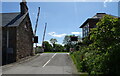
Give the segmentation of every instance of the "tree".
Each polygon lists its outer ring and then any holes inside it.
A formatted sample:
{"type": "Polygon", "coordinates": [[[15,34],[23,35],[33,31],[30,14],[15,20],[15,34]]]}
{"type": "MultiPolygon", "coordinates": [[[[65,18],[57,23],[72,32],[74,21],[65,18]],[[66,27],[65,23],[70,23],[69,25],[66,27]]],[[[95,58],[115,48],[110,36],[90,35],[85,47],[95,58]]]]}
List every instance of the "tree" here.
{"type": "Polygon", "coordinates": [[[71,43],[72,45],[70,38],[71,35],[66,35],[64,38],[63,42],[65,49],[65,51],[69,52],[71,45],[72,47],[71,43]]]}
{"type": "Polygon", "coordinates": [[[50,42],[46,41],[45,41],[43,42],[44,46],[44,52],[51,52],[52,50],[52,45],[48,43],[50,42]]]}
{"type": "MultiPolygon", "coordinates": [[[[76,45],[78,41],[71,41],[71,37],[74,37],[76,35],[66,35],[64,38],[63,43],[66,50],[67,51],[71,50],[69,49],[72,48],[76,49],[76,45]]],[[[81,37],[79,35],[78,38],[79,42],[81,39],[81,37]]],[[[78,47],[78,46],[77,45],[77,47],[78,47]]]]}
{"type": "Polygon", "coordinates": [[[54,47],[54,45],[57,41],[57,39],[51,38],[50,41],[53,45],[54,47]]]}
{"type": "MultiPolygon", "coordinates": [[[[99,72],[105,74],[109,74],[113,76],[120,76],[120,60],[119,62],[120,58],[120,19],[107,15],[105,16],[96,24],[97,26],[97,27],[92,29],[90,32],[90,40],[87,38],[85,38],[85,41],[81,43],[83,44],[87,44],[87,46],[83,46],[81,50],[73,53],[74,56],[76,60],[79,70],[83,71],[87,71],[88,73],[93,75],[93,74],[97,74],[99,72]],[[92,41],[92,43],[89,43],[89,41],[92,41]]],[[[94,75],[96,76],[98,75],[94,75]]]]}
{"type": "Polygon", "coordinates": [[[60,44],[55,44],[55,48],[57,52],[63,52],[64,51],[64,47],[60,44]]]}
{"type": "Polygon", "coordinates": [[[109,74],[117,76],[119,76],[120,74],[119,75],[120,68],[119,63],[120,65],[119,59],[120,61],[120,50],[119,52],[120,46],[120,19],[107,15],[103,17],[97,24],[97,28],[95,28],[92,30],[90,38],[93,42],[90,46],[95,50],[95,52],[96,56],[95,56],[97,60],[95,63],[97,63],[99,65],[97,62],[98,60],[101,64],[100,65],[102,70],[105,74],[109,74]],[[99,56],[97,58],[97,55],[101,55],[99,56]],[[100,57],[101,56],[103,57],[100,57]]]}
{"type": "Polygon", "coordinates": [[[53,47],[53,51],[56,51],[55,46],[55,45],[57,41],[57,39],[51,38],[50,41],[52,43],[53,47]]]}
{"type": "Polygon", "coordinates": [[[64,44],[66,45],[71,43],[70,40],[70,35],[66,35],[64,38],[63,43],[64,44]]]}

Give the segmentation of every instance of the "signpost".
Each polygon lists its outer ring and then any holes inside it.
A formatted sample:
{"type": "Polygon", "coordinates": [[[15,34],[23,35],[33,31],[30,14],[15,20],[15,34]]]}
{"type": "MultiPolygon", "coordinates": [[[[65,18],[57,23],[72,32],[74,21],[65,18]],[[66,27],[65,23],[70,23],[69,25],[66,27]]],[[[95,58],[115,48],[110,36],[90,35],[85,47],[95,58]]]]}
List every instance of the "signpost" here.
{"type": "Polygon", "coordinates": [[[72,41],[78,41],[78,36],[71,36],[70,39],[72,41]]]}
{"type": "MultiPolygon", "coordinates": [[[[78,41],[78,36],[70,36],[70,42],[74,42],[74,43],[78,41]]],[[[74,52],[75,49],[72,47],[70,48],[70,52],[74,52]]]]}

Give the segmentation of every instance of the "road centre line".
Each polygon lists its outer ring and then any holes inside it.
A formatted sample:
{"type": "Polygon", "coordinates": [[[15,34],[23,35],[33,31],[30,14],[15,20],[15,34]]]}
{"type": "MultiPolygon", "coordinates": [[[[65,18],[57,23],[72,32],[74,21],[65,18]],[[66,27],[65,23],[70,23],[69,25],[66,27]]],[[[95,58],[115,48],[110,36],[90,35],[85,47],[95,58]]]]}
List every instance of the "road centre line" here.
{"type": "Polygon", "coordinates": [[[44,67],[50,62],[52,58],[54,58],[57,53],[56,53],[42,66],[44,67]]]}
{"type": "Polygon", "coordinates": [[[57,54],[56,52],[52,57],[51,59],[57,54]]]}

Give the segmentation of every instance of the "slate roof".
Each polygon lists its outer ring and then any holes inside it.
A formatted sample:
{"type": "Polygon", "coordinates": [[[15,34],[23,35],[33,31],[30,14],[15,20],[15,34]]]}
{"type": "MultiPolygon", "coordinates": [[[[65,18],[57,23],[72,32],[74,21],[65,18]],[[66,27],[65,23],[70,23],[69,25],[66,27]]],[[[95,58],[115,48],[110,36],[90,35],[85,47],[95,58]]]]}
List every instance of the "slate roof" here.
{"type": "MultiPolygon", "coordinates": [[[[108,15],[110,14],[102,13],[97,13],[96,15],[91,18],[89,18],[79,27],[81,28],[87,24],[88,22],[92,20],[97,21],[103,17],[104,15],[108,15]]],[[[120,17],[111,15],[109,16],[112,16],[116,18],[120,18],[120,17]]]]}
{"type": "Polygon", "coordinates": [[[99,19],[103,17],[104,15],[108,15],[116,18],[120,18],[118,16],[114,16],[109,14],[103,13],[97,13],[96,15],[91,18],[95,19],[93,18],[99,18],[99,19]]]}
{"type": "Polygon", "coordinates": [[[10,27],[14,27],[19,26],[19,25],[26,16],[28,13],[27,11],[27,13],[23,15],[19,12],[15,12],[17,13],[0,13],[0,16],[2,16],[2,27],[6,27],[4,26],[10,27]]]}

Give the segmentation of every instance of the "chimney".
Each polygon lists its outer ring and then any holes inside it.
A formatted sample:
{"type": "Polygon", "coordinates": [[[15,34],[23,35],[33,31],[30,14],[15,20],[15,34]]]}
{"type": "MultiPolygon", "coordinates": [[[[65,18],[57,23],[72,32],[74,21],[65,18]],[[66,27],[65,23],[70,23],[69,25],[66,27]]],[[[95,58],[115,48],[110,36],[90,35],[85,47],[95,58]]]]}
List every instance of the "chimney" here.
{"type": "Polygon", "coordinates": [[[105,14],[107,13],[97,13],[97,15],[102,14],[106,15],[105,14]]]}
{"type": "Polygon", "coordinates": [[[27,0],[22,0],[22,2],[20,4],[21,14],[25,14],[28,10],[28,8],[26,4],[27,4],[26,1],[27,0]]]}
{"type": "Polygon", "coordinates": [[[105,15],[107,14],[105,13],[98,13],[95,15],[99,18],[101,18],[105,15]]]}

